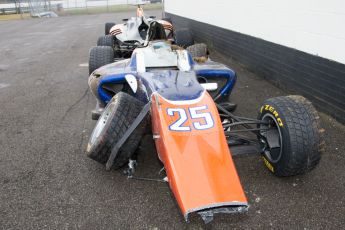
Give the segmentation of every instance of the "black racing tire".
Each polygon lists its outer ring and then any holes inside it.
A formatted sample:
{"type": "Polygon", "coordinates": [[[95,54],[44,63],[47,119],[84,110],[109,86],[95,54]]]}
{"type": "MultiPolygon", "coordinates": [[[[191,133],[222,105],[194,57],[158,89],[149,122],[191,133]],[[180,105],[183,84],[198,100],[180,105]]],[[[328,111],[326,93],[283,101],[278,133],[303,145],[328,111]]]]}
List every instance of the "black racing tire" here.
{"type": "MultiPolygon", "coordinates": [[[[132,123],[142,110],[144,103],[129,95],[123,92],[118,92],[109,102],[97,123],[90,137],[87,147],[86,153],[88,157],[102,164],[106,164],[107,161],[111,153],[112,148],[120,139],[128,129],[132,123]]],[[[133,132],[122,146],[114,159],[113,168],[117,169],[125,165],[129,160],[139,145],[142,138],[145,132],[145,128],[147,123],[147,119],[144,119],[138,127],[133,132]]]]}
{"type": "Polygon", "coordinates": [[[190,31],[191,30],[185,29],[179,29],[174,32],[174,36],[175,44],[184,48],[188,48],[186,47],[191,46],[194,44],[194,40],[192,35],[190,31]]]}
{"type": "Polygon", "coordinates": [[[199,43],[189,46],[186,48],[188,52],[192,55],[193,58],[198,57],[208,57],[209,54],[207,46],[205,43],[199,43]]]}
{"type": "Polygon", "coordinates": [[[324,143],[323,138],[324,129],[321,128],[320,121],[320,117],[310,101],[301,96],[292,95],[273,98],[266,100],[263,104],[259,112],[258,119],[264,121],[268,121],[270,125],[261,124],[259,128],[269,128],[269,131],[260,131],[259,139],[261,143],[263,159],[266,166],[275,176],[292,176],[305,173],[315,168],[320,161],[324,143]]]}
{"type": "Polygon", "coordinates": [[[117,24],[110,22],[107,23],[105,23],[105,35],[109,35],[110,33],[110,29],[117,24]]]}
{"type": "Polygon", "coordinates": [[[104,36],[100,36],[97,41],[97,46],[107,46],[114,47],[114,42],[115,44],[114,37],[113,35],[106,35],[104,36]]]}
{"type": "Polygon", "coordinates": [[[90,74],[95,70],[107,64],[114,62],[114,52],[112,48],[108,46],[97,46],[91,48],[89,54],[89,74],[90,74]]]}

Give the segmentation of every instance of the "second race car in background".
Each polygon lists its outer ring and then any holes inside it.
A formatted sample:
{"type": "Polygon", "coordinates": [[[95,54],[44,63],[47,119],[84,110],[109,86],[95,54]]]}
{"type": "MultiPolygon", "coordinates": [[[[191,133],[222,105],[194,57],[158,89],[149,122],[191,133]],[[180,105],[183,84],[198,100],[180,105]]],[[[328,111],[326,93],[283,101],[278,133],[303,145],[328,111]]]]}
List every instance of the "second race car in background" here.
{"type": "MultiPolygon", "coordinates": [[[[108,46],[113,48],[114,52],[114,58],[117,59],[129,58],[136,47],[143,45],[148,36],[158,36],[162,37],[166,40],[174,41],[174,29],[172,24],[169,19],[163,19],[157,20],[154,16],[146,17],[144,13],[143,9],[139,3],[137,6],[136,16],[131,18],[123,19],[123,23],[118,24],[111,22],[105,23],[105,35],[99,37],[97,42],[97,46],[108,46]],[[151,23],[158,23],[162,25],[164,29],[163,31],[158,31],[155,33],[163,33],[158,35],[154,34],[149,35],[148,30],[151,23]]],[[[91,65],[90,70],[90,74],[94,69],[91,65]]],[[[177,32],[178,35],[181,32],[177,32]]]]}

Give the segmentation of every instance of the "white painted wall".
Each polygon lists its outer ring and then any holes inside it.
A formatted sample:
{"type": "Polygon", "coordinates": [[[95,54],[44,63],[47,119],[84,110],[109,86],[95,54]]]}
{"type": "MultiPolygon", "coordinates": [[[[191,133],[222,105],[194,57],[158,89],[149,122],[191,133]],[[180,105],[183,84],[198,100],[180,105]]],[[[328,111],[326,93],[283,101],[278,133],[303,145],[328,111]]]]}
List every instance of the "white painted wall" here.
{"type": "Polygon", "coordinates": [[[257,0],[210,0],[206,1],[198,0],[165,0],[165,11],[171,13],[231,30],[256,37],[279,44],[339,62],[345,64],[345,0],[257,0]]]}

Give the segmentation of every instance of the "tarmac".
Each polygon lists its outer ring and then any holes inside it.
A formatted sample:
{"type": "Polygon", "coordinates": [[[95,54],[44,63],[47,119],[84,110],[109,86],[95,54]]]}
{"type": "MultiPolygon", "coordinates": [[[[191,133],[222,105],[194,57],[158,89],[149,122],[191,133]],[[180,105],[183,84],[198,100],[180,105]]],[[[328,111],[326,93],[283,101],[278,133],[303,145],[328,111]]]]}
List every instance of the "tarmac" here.
{"type": "MultiPolygon", "coordinates": [[[[222,214],[216,215],[213,223],[205,225],[198,215],[192,215],[189,223],[185,223],[167,183],[153,182],[127,179],[121,171],[106,171],[103,166],[85,156],[85,149],[89,136],[95,124],[91,119],[91,111],[95,105],[95,100],[87,87],[88,71],[87,65],[89,48],[96,44],[97,38],[104,33],[104,22],[119,21],[135,13],[123,13],[75,16],[46,19],[37,19],[0,22],[0,204],[0,229],[342,229],[345,225],[345,147],[344,143],[345,127],[327,115],[320,114],[325,132],[326,147],[320,163],[315,170],[305,175],[288,178],[277,178],[266,169],[259,155],[234,156],[235,164],[250,205],[248,214],[222,214]]],[[[236,114],[256,117],[260,105],[266,98],[289,94],[250,72],[239,63],[226,57],[213,53],[211,58],[226,64],[237,72],[238,80],[230,100],[238,104],[236,114]]],[[[146,136],[140,148],[139,164],[136,176],[160,178],[158,173],[162,166],[157,159],[154,145],[150,136],[146,136]]],[[[160,11],[153,11],[146,14],[160,16],[160,11]]]]}

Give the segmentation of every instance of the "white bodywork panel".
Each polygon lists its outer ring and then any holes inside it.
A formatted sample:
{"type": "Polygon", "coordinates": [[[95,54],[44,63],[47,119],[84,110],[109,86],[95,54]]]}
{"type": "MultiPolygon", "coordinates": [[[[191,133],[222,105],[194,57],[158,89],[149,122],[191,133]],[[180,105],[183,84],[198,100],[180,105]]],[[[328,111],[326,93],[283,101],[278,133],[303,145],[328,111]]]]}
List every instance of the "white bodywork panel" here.
{"type": "Polygon", "coordinates": [[[143,73],[146,72],[145,59],[144,53],[142,51],[138,51],[137,53],[136,51],[137,68],[137,70],[139,73],[143,73]]]}
{"type": "Polygon", "coordinates": [[[122,24],[118,24],[114,26],[110,29],[110,34],[115,35],[117,39],[123,42],[126,41],[137,41],[141,44],[145,43],[144,42],[144,41],[140,35],[139,32],[138,28],[141,24],[142,22],[142,18],[136,17],[131,17],[127,22],[122,24]]]}
{"type": "Polygon", "coordinates": [[[191,67],[189,63],[188,52],[185,50],[176,50],[177,56],[177,65],[179,69],[179,70],[184,71],[188,71],[192,68],[191,67]]]}
{"type": "Polygon", "coordinates": [[[166,36],[171,40],[172,38],[173,26],[170,22],[163,20],[155,20],[151,18],[141,17],[131,17],[125,23],[121,24],[117,24],[112,27],[109,32],[112,35],[116,36],[117,39],[122,42],[131,41],[136,41],[141,44],[147,43],[147,36],[143,37],[141,36],[139,32],[139,28],[143,23],[147,25],[149,27],[151,22],[156,21],[162,25],[164,29],[166,36]]]}
{"type": "Polygon", "coordinates": [[[135,76],[131,74],[127,74],[126,76],[125,74],[125,78],[131,88],[134,93],[136,93],[138,86],[138,84],[135,76]]]}
{"type": "Polygon", "coordinates": [[[188,57],[188,52],[185,50],[172,50],[170,44],[164,41],[158,41],[149,43],[146,47],[140,48],[135,49],[134,54],[136,54],[137,62],[137,72],[145,72],[147,68],[172,67],[176,67],[182,71],[189,71],[191,68],[188,57]]]}

